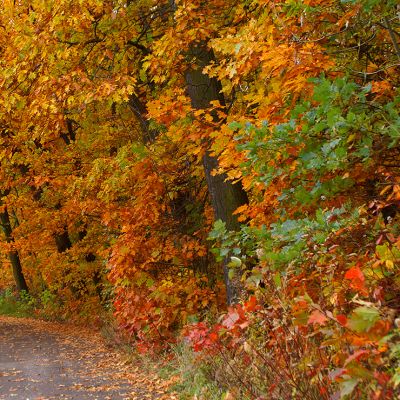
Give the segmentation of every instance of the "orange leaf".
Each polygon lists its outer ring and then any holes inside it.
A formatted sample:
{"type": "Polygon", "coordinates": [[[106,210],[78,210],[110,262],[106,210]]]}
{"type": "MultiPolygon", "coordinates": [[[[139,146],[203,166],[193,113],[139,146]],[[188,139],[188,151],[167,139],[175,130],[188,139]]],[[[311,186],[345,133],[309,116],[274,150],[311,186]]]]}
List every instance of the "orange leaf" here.
{"type": "Polygon", "coordinates": [[[247,312],[249,312],[254,311],[257,307],[257,300],[255,296],[251,296],[247,302],[245,302],[244,307],[247,312]]]}
{"type": "Polygon", "coordinates": [[[347,271],[344,277],[352,282],[350,282],[350,287],[355,290],[365,295],[368,294],[367,290],[365,286],[365,278],[363,273],[359,267],[360,266],[354,266],[347,271]]]}

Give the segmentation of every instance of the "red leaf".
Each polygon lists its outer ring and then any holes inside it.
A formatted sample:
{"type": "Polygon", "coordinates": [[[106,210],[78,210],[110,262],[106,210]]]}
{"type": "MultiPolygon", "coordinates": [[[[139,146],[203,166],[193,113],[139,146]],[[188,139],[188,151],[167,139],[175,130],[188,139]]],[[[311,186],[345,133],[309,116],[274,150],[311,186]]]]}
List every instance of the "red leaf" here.
{"type": "Polygon", "coordinates": [[[345,366],[351,362],[351,361],[355,360],[357,361],[363,356],[370,353],[368,350],[359,350],[357,351],[356,351],[350,356],[346,359],[344,364],[345,366]]]}
{"type": "Polygon", "coordinates": [[[318,310],[314,310],[311,314],[308,320],[308,324],[314,324],[325,325],[327,321],[327,319],[325,315],[321,312],[318,310]]]}
{"type": "Polygon", "coordinates": [[[249,312],[254,311],[257,307],[257,300],[255,296],[251,296],[247,302],[245,302],[244,306],[246,311],[249,312]]]}
{"type": "Polygon", "coordinates": [[[376,241],[376,245],[380,245],[382,242],[383,238],[383,234],[382,233],[376,241]]]}
{"type": "Polygon", "coordinates": [[[350,287],[355,290],[365,295],[368,294],[367,290],[365,286],[365,278],[363,273],[360,268],[356,265],[348,270],[345,275],[345,279],[347,279],[351,281],[350,283],[350,287]]]}
{"type": "Polygon", "coordinates": [[[385,385],[390,381],[391,377],[387,373],[383,372],[374,371],[374,376],[377,380],[380,385],[385,385]]]}
{"type": "Polygon", "coordinates": [[[347,271],[345,275],[345,279],[351,280],[355,280],[358,279],[362,281],[366,280],[365,279],[363,274],[361,270],[358,266],[354,266],[347,271]]]}
{"type": "Polygon", "coordinates": [[[250,322],[250,321],[247,320],[245,321],[238,326],[242,329],[248,328],[247,327],[249,326],[250,322]]]}
{"type": "Polygon", "coordinates": [[[336,318],[340,325],[345,326],[346,326],[347,322],[347,317],[344,315],[339,314],[339,315],[336,316],[336,318]]]}
{"type": "Polygon", "coordinates": [[[219,337],[217,333],[213,332],[211,332],[208,336],[211,342],[214,343],[218,341],[219,339],[219,337]]]}

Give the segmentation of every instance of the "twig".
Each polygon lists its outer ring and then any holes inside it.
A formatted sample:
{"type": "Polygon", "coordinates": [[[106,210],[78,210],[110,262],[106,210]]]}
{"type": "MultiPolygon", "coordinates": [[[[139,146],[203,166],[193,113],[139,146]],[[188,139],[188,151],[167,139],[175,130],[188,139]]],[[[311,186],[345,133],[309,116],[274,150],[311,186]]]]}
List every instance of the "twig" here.
{"type": "Polygon", "coordinates": [[[400,63],[395,63],[397,64],[392,64],[378,70],[373,72],[368,72],[358,71],[351,69],[352,72],[361,75],[372,75],[377,74],[381,72],[383,72],[393,67],[400,66],[400,63]]]}
{"type": "Polygon", "coordinates": [[[390,22],[388,18],[384,16],[384,20],[386,24],[394,47],[399,60],[400,60],[400,49],[396,39],[395,34],[393,30],[390,22]]]}

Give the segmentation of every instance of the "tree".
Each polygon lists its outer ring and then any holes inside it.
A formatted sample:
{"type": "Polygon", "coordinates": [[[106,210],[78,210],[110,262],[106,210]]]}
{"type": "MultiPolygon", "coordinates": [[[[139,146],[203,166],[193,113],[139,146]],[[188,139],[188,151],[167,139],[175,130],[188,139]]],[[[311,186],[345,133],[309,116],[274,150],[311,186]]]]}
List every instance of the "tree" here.
{"type": "MultiPolygon", "coordinates": [[[[226,224],[226,228],[231,231],[239,230],[240,226],[237,217],[233,214],[238,208],[248,202],[247,194],[243,189],[240,183],[235,184],[229,181],[226,174],[215,174],[218,169],[218,161],[217,157],[210,154],[211,149],[207,149],[203,157],[204,170],[211,201],[214,211],[215,220],[221,220],[226,224]]],[[[225,101],[221,92],[222,87],[219,81],[206,75],[203,71],[211,62],[215,60],[213,54],[207,47],[207,43],[200,43],[198,44],[193,44],[188,53],[189,63],[190,67],[185,74],[188,95],[191,100],[192,108],[199,110],[207,110],[212,106],[212,102],[218,101],[223,106],[225,106],[225,101]]],[[[239,300],[240,284],[238,278],[234,280],[229,278],[228,257],[225,257],[223,266],[224,270],[224,276],[227,292],[227,297],[228,305],[239,300]]],[[[216,112],[211,113],[215,123],[221,123],[216,112]]]]}
{"type": "MultiPolygon", "coordinates": [[[[8,251],[8,257],[10,261],[12,268],[13,275],[18,292],[23,291],[28,292],[28,288],[23,272],[20,258],[17,250],[11,247],[8,251]]],[[[11,223],[9,213],[6,205],[2,205],[3,209],[0,213],[0,221],[1,227],[4,233],[6,242],[12,246],[14,242],[11,223]]]]}

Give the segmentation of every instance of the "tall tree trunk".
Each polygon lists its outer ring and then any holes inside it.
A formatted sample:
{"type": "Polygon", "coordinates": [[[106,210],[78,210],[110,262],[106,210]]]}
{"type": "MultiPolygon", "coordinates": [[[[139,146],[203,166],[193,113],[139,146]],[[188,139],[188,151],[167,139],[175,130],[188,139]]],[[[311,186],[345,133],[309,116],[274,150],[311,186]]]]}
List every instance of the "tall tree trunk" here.
{"type": "MultiPolygon", "coordinates": [[[[212,176],[212,171],[218,167],[218,160],[207,151],[203,158],[203,164],[207,183],[215,218],[216,220],[220,219],[225,223],[228,230],[238,230],[240,225],[236,217],[233,213],[238,207],[247,203],[248,201],[247,195],[240,184],[233,184],[225,179],[228,177],[224,174],[212,176]]],[[[206,48],[206,44],[200,44],[192,47],[188,55],[194,66],[186,71],[185,75],[187,87],[187,92],[190,97],[193,109],[205,109],[209,107],[211,102],[217,100],[223,105],[225,104],[224,98],[221,92],[221,84],[217,79],[209,77],[202,73],[203,68],[211,62],[214,58],[212,52],[206,48]]],[[[227,301],[229,305],[238,300],[240,289],[240,282],[238,278],[230,280],[228,276],[228,259],[225,259],[223,267],[224,269],[224,276],[227,292],[227,301]]],[[[218,120],[217,115],[214,115],[214,121],[218,120]]]]}
{"type": "MultiPolygon", "coordinates": [[[[16,250],[11,250],[8,254],[9,259],[11,264],[14,278],[16,285],[18,291],[24,291],[28,292],[28,287],[23,274],[22,267],[19,255],[16,250]]],[[[0,213],[0,223],[5,235],[6,243],[14,243],[14,238],[12,234],[12,229],[8,209],[4,207],[4,211],[0,213]]]]}

